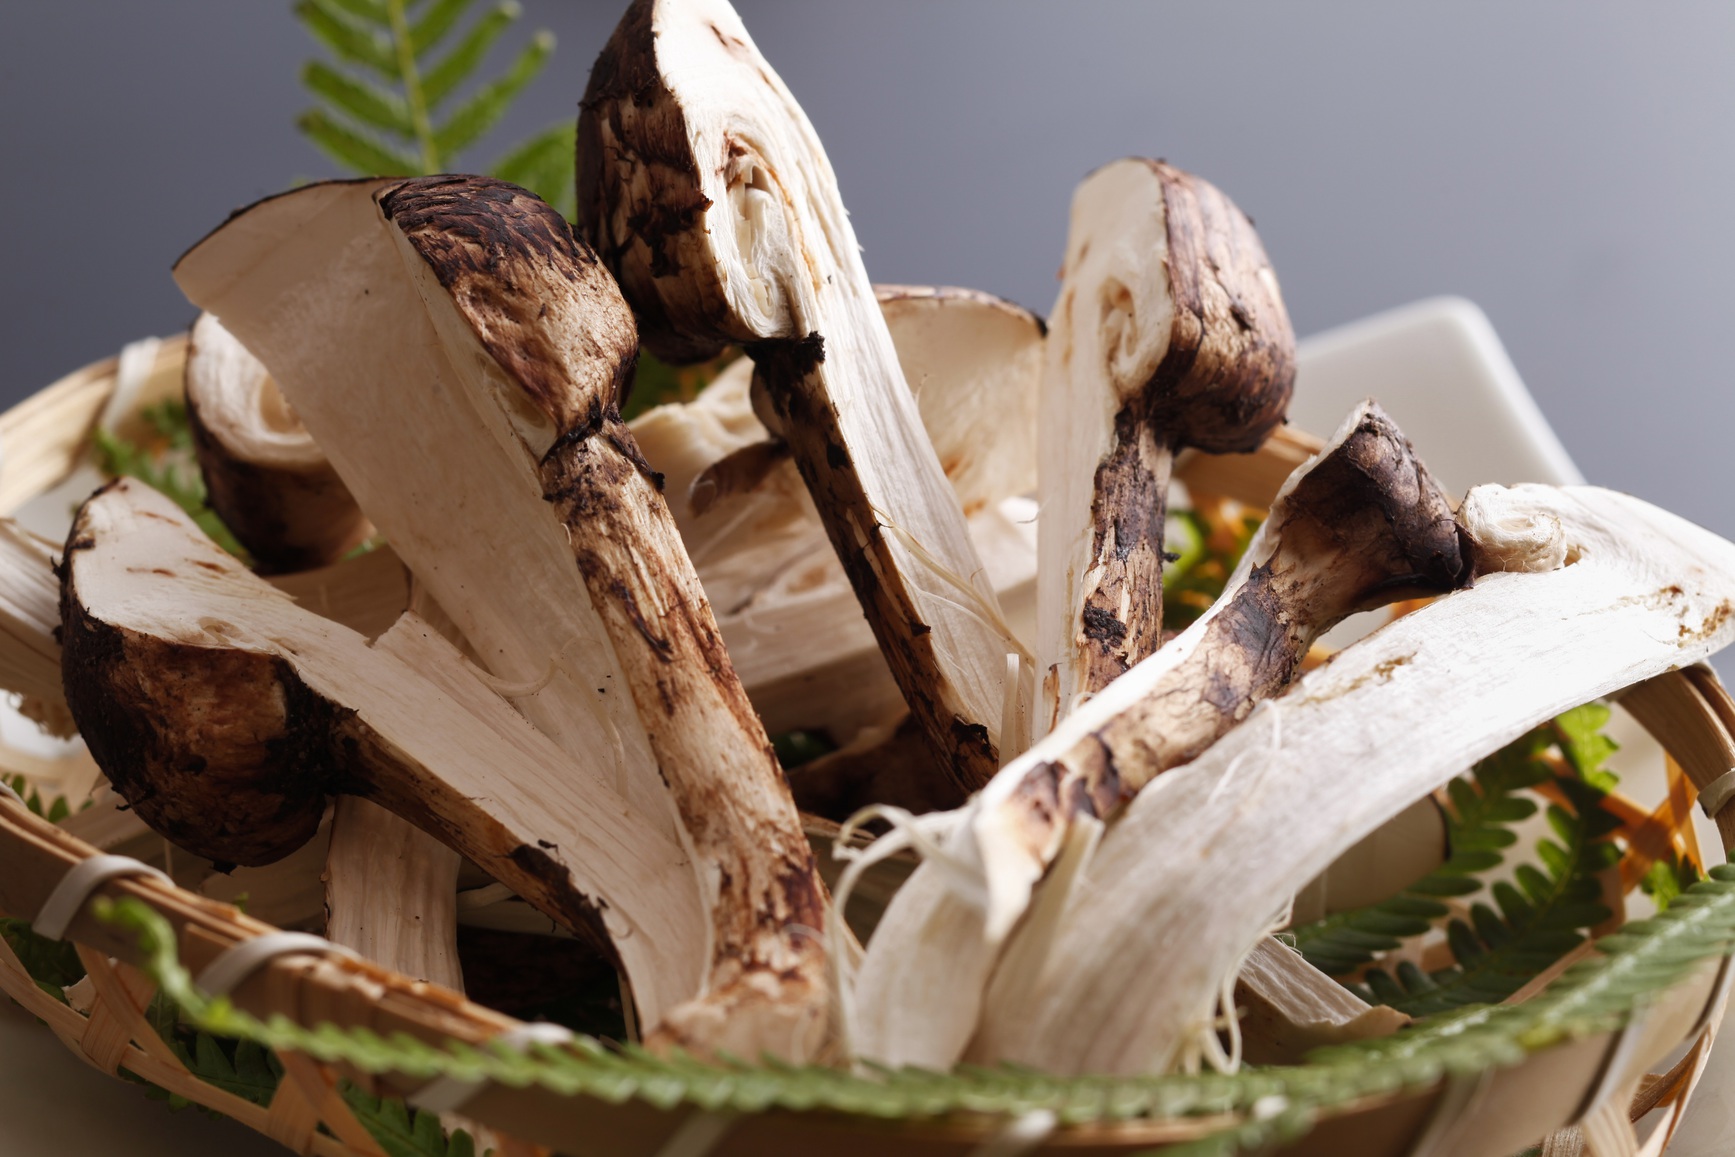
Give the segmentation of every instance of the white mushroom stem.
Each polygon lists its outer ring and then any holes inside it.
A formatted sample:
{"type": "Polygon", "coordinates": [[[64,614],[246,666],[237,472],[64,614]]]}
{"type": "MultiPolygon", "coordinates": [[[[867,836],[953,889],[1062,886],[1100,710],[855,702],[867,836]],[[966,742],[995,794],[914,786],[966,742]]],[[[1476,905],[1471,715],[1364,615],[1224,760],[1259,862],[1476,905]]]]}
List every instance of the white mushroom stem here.
{"type": "Polygon", "coordinates": [[[401,974],[463,992],[464,984],[457,954],[457,879],[461,858],[448,847],[387,810],[364,799],[344,795],[334,805],[331,838],[324,873],[327,939],[351,948],[373,962],[401,974]]]}
{"type": "Polygon", "coordinates": [[[65,683],[70,704],[93,756],[140,817],[174,843],[220,863],[270,863],[307,841],[319,823],[327,793],[361,794],[433,833],[570,930],[616,952],[643,1007],[663,1011],[689,996],[699,982],[689,938],[704,922],[685,853],[586,767],[563,753],[477,680],[453,646],[406,614],[386,648],[300,608],[209,541],[174,503],[134,480],[120,480],[85,503],[69,537],[63,583],[65,683]]]}
{"type": "MultiPolygon", "coordinates": [[[[1079,733],[1064,725],[1007,768],[956,817],[938,861],[924,865],[889,911],[867,952],[856,993],[861,1007],[874,1009],[857,1038],[866,1055],[893,1063],[950,1064],[969,1039],[975,1006],[1001,944],[1023,915],[1033,890],[1065,842],[1067,826],[1080,814],[1107,819],[1154,778],[1207,750],[1262,702],[1286,688],[1314,640],[1350,614],[1410,596],[1448,591],[1468,580],[1469,568],[1448,501],[1390,420],[1370,401],[1353,412],[1326,447],[1289,479],[1218,603],[1179,638],[1110,685],[1124,707],[1102,726],[1079,733]],[[941,964],[928,942],[936,926],[962,923],[979,929],[979,944],[941,964]]],[[[1020,989],[1030,976],[1003,969],[996,985],[1020,989]]]]}
{"type": "Polygon", "coordinates": [[[1283,419],[1294,379],[1295,344],[1276,280],[1251,222],[1216,187],[1162,162],[1135,158],[1114,162],[1092,173],[1075,191],[1060,293],[1051,320],[1039,434],[1042,473],[1037,665],[1043,681],[1042,731],[1156,649],[1161,637],[1163,537],[1173,456],[1184,445],[1218,453],[1253,451],[1283,419]]]}
{"type": "Polygon", "coordinates": [[[649,348],[677,359],[707,353],[729,342],[745,343],[766,386],[775,433],[786,439],[905,699],[965,791],[984,785],[996,768],[1008,654],[1018,648],[1006,631],[939,459],[929,443],[872,290],[829,162],[811,124],[725,0],[641,0],[628,10],[592,72],[579,128],[579,200],[584,227],[637,309],[649,348]]]}
{"type": "Polygon", "coordinates": [[[208,312],[198,319],[191,330],[185,373],[185,395],[194,444],[212,509],[265,569],[278,572],[307,570],[334,562],[373,533],[373,529],[264,366],[208,312]]]}
{"type": "MultiPolygon", "coordinates": [[[[1565,566],[1537,573],[1481,574],[1474,587],[1435,601],[1341,652],[1188,766],[1169,773],[1138,797],[1102,843],[1085,876],[1104,885],[1078,888],[1057,936],[1038,1007],[987,1006],[979,1042],[983,1055],[1036,1064],[1055,1072],[1137,1073],[1165,1069],[1210,1022],[1217,990],[1295,887],[1405,806],[1524,731],[1568,708],[1709,655],[1735,637],[1735,545],[1629,496],[1591,488],[1482,487],[1467,512],[1500,510],[1499,518],[1466,521],[1482,567],[1509,555],[1511,526],[1558,525],[1565,566]]],[[[1136,706],[1141,687],[1123,679],[1066,721],[1056,738],[1082,739],[1136,706]]]]}

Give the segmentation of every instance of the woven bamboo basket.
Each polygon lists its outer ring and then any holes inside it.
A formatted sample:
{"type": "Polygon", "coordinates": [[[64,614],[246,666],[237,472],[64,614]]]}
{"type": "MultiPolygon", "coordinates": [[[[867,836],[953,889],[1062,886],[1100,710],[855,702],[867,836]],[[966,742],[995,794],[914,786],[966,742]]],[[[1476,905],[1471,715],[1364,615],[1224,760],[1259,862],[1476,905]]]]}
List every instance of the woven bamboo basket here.
{"type": "MultiPolygon", "coordinates": [[[[1365,1098],[1328,1116],[1284,1153],[1370,1155],[1505,1154],[1542,1140],[1545,1154],[1662,1154],[1704,1069],[1727,997],[1728,959],[1708,961],[1652,1001],[1623,1027],[1544,1048],[1504,1069],[1365,1098]],[[1641,1145],[1634,1124],[1650,1118],[1648,1139],[1641,1145]]],[[[1037,1153],[1112,1154],[1159,1150],[1223,1129],[1227,1116],[1137,1117],[1112,1124],[1074,1125],[959,1112],[897,1122],[833,1111],[779,1109],[727,1116],[643,1097],[562,1096],[545,1088],[485,1084],[464,1104],[463,1115],[500,1133],[496,1151],[684,1155],[826,1154],[837,1157],[897,1151],[915,1157],[1037,1153]]],[[[0,942],[0,989],[41,1020],[77,1055],[111,1076],[123,1069],[269,1136],[294,1151],[326,1157],[384,1153],[339,1096],[338,1081],[350,1078],[379,1093],[407,1096],[427,1081],[389,1073],[369,1076],[293,1053],[281,1055],[285,1075],[267,1108],[194,1078],[145,1018],[154,990],[134,938],[95,918],[86,902],[66,930],[91,978],[83,1012],[41,989],[9,948],[0,942]]],[[[8,516],[62,483],[84,462],[98,420],[125,434],[142,406],[179,394],[186,343],[177,337],[130,352],[75,372],[0,416],[0,515],[8,516]]],[[[236,1006],[255,1014],[476,1046],[518,1027],[518,1022],[453,993],[359,961],[311,949],[274,957],[233,991],[236,1006]]],[[[1691,812],[1696,793],[1735,767],[1735,704],[1710,669],[1702,666],[1661,676],[1626,691],[1620,704],[1668,753],[1671,790],[1654,808],[1615,795],[1613,802],[1630,814],[1626,860],[1610,874],[1609,898],[1630,892],[1659,847],[1695,849],[1691,812]]],[[[100,851],[0,793],[0,914],[34,920],[67,873],[100,851]]],[[[233,946],[276,932],[272,925],[207,896],[149,879],[121,876],[101,883],[91,895],[141,900],[170,922],[182,962],[195,974],[233,946]]],[[[1191,488],[1262,507],[1309,450],[1304,439],[1279,437],[1257,454],[1183,462],[1178,474],[1191,488]]],[[[1724,851],[1735,849],[1735,809],[1715,817],[1724,851]]],[[[1519,1001],[1539,991],[1559,966],[1512,998],[1519,1001]]]]}

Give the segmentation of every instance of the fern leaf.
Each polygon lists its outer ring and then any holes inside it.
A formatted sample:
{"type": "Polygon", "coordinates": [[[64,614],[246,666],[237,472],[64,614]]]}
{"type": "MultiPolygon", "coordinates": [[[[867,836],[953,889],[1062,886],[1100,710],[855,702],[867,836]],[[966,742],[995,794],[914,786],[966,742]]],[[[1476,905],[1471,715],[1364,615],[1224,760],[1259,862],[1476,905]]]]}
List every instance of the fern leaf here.
{"type": "Polygon", "coordinates": [[[400,79],[399,63],[388,35],[382,31],[361,25],[339,7],[340,0],[298,0],[295,13],[309,33],[341,59],[372,69],[387,80],[396,81],[400,79]]]}
{"type": "Polygon", "coordinates": [[[246,552],[207,504],[205,486],[193,451],[191,430],[184,402],[167,401],[146,408],[141,414],[162,439],[159,446],[148,448],[134,445],[99,427],[92,436],[98,466],[110,475],[135,477],[170,498],[192,517],[206,535],[233,556],[246,559],[246,552]]]}
{"type": "MultiPolygon", "coordinates": [[[[409,43],[413,55],[419,58],[448,35],[472,5],[475,0],[434,0],[409,28],[409,43]]],[[[512,19],[518,16],[518,6],[513,4],[512,19]]]]}
{"type": "Polygon", "coordinates": [[[385,0],[331,0],[334,6],[356,20],[365,24],[369,23],[383,27],[389,24],[389,11],[385,0]]]}
{"type": "Polygon", "coordinates": [[[508,0],[501,0],[474,24],[444,58],[423,73],[421,88],[427,107],[431,109],[439,105],[476,71],[485,55],[502,33],[518,18],[519,8],[508,0]]]}
{"type": "Polygon", "coordinates": [[[1597,874],[1618,860],[1618,850],[1608,838],[1618,824],[1601,806],[1602,793],[1574,779],[1558,781],[1573,810],[1550,804],[1547,819],[1559,842],[1544,840],[1537,846],[1544,870],[1532,870],[1523,892],[1501,883],[1489,890],[1500,910],[1481,903],[1471,906],[1469,922],[1453,921],[1446,930],[1457,966],[1433,974],[1425,988],[1408,985],[1401,970],[1389,984],[1375,978],[1386,975],[1374,968],[1364,979],[1382,1002],[1413,1016],[1433,1015],[1466,1004],[1500,1001],[1520,989],[1531,977],[1584,941],[1587,929],[1610,917],[1609,910],[1601,904],[1597,874]]]}
{"type": "Polygon", "coordinates": [[[303,68],[302,79],[305,87],[360,123],[382,129],[406,140],[413,139],[416,131],[407,104],[402,97],[339,71],[319,61],[311,61],[303,68]]]}
{"type": "Polygon", "coordinates": [[[570,220],[576,213],[574,159],[576,122],[569,119],[544,130],[500,159],[493,167],[492,172],[500,179],[529,189],[570,220]]]}
{"type": "Polygon", "coordinates": [[[537,33],[502,76],[479,89],[453,111],[451,116],[435,131],[435,147],[444,155],[454,155],[473,143],[496,124],[517,94],[539,74],[552,53],[555,41],[551,33],[544,31],[537,33]]]}
{"type": "Polygon", "coordinates": [[[35,933],[28,922],[20,919],[0,917],[0,937],[18,958],[32,980],[51,994],[59,997],[61,989],[83,978],[85,971],[71,942],[52,941],[35,933]]]}
{"type": "Polygon", "coordinates": [[[298,118],[297,125],[318,147],[339,164],[357,173],[374,175],[411,174],[420,171],[417,163],[409,157],[376,140],[372,139],[334,119],[322,109],[311,109],[298,118]]]}
{"type": "MultiPolygon", "coordinates": [[[[198,995],[175,955],[173,932],[161,916],[137,900],[98,901],[97,915],[138,936],[144,968],[200,1028],[351,1065],[361,1071],[495,1080],[517,1086],[536,1084],[564,1096],[593,1096],[617,1103],[631,1098],[662,1109],[684,1104],[715,1111],[839,1112],[892,1119],[960,1112],[1009,1116],[1047,1108],[1068,1124],[1205,1114],[1228,1118],[1223,1129],[1184,1150],[1196,1154],[1255,1150],[1300,1137],[1324,1114],[1369,1097],[1434,1086],[1445,1076],[1470,1076],[1517,1061],[1531,1051],[1617,1027],[1639,1003],[1735,945],[1735,866],[1721,864],[1655,919],[1635,923],[1600,942],[1601,956],[1576,964],[1539,996],[1522,1004],[1462,1009],[1392,1036],[1321,1050],[1302,1065],[1256,1068],[1233,1074],[1056,1078],[1022,1068],[961,1068],[949,1074],[910,1069],[854,1071],[781,1065],[706,1064],[687,1057],[658,1057],[638,1048],[611,1049],[583,1037],[564,1050],[538,1046],[527,1054],[451,1045],[442,1050],[405,1035],[388,1041],[364,1030],[305,1029],[279,1017],[265,1023],[198,995]]],[[[417,1128],[399,1108],[381,1108],[413,1142],[417,1128]]],[[[1413,966],[1392,982],[1421,988],[1427,981],[1413,966]]],[[[443,1157],[470,1157],[453,1140],[443,1157]]]]}
{"type": "Polygon", "coordinates": [[[372,1096],[348,1081],[341,1086],[341,1096],[356,1118],[380,1144],[389,1157],[474,1157],[474,1144],[469,1134],[459,1129],[447,1138],[437,1114],[410,1110],[399,1099],[372,1096]]]}
{"type": "Polygon", "coordinates": [[[1618,783],[1618,777],[1601,766],[1620,747],[1602,732],[1612,714],[1606,705],[1592,702],[1564,713],[1555,720],[1553,725],[1561,752],[1581,780],[1602,792],[1612,791],[1618,783]]]}

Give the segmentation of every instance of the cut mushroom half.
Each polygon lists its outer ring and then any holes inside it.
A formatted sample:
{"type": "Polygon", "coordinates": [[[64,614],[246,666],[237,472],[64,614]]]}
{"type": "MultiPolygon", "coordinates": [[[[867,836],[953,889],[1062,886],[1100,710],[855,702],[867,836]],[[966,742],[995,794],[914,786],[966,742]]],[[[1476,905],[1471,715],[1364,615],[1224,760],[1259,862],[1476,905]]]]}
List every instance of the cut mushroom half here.
{"type": "MultiPolygon", "coordinates": [[[[1065,725],[1005,769],[952,823],[942,861],[922,867],[890,909],[867,953],[856,996],[867,1013],[857,1038],[869,1056],[895,1063],[950,1064],[969,1040],[975,1006],[1002,943],[1026,911],[1032,890],[1067,843],[1067,827],[1078,814],[1108,819],[1155,777],[1200,755],[1291,682],[1315,639],[1351,614],[1405,598],[1449,592],[1469,581],[1470,561],[1447,499],[1390,419],[1370,401],[1352,413],[1324,449],[1289,479],[1217,604],[1185,633],[1110,686],[1122,708],[1099,727],[1082,732],[1065,725]],[[941,924],[954,939],[963,925],[976,930],[943,964],[931,946],[941,924]]],[[[997,975],[996,986],[1026,998],[1032,970],[1026,965],[997,975]]]]}
{"type": "Polygon", "coordinates": [[[685,853],[590,770],[559,751],[480,682],[456,650],[410,615],[395,628],[396,643],[383,647],[303,609],[210,542],[173,502],[135,480],[120,480],[89,499],[73,525],[63,566],[64,678],[69,703],[94,757],[137,814],[171,842],[220,863],[261,865],[288,854],[314,834],[330,792],[362,796],[432,832],[570,930],[617,955],[642,1006],[661,1012],[687,1000],[700,984],[696,944],[706,941],[706,926],[685,853]]]}
{"type": "Polygon", "coordinates": [[[211,507],[266,571],[278,572],[302,571],[332,563],[373,534],[373,529],[264,366],[211,313],[202,314],[191,330],[185,373],[187,413],[211,507]]]}
{"type": "MultiPolygon", "coordinates": [[[[745,358],[729,367],[692,402],[656,407],[630,423],[646,459],[665,476],[668,501],[755,708],[772,731],[823,730],[843,744],[857,739],[864,728],[884,730],[906,709],[795,466],[753,413],[750,393],[753,364],[745,358]]],[[[1040,383],[1043,324],[1033,313],[986,292],[948,287],[880,286],[875,289],[907,379],[913,384],[925,429],[946,470],[1012,634],[1027,643],[1034,627],[1034,509],[1018,496],[1035,491],[1035,407],[1040,383]]],[[[945,782],[922,787],[931,798],[963,799],[948,776],[928,758],[923,762],[945,782]]]]}
{"type": "Polygon", "coordinates": [[[1282,422],[1293,386],[1296,345],[1276,279],[1250,220],[1213,185],[1163,162],[1136,158],[1114,162],[1092,173],[1075,191],[1061,289],[1052,317],[1039,430],[1043,515],[1039,538],[1037,665],[1043,683],[1039,716],[1044,731],[1158,647],[1162,631],[1162,574],[1167,494],[1175,452],[1186,446],[1214,453],[1253,451],[1282,422]]]}
{"type": "MultiPolygon", "coordinates": [[[[640,0],[629,9],[591,72],[578,130],[580,215],[585,229],[641,318],[646,344],[661,357],[688,361],[734,341],[745,345],[763,384],[772,431],[787,442],[905,699],[963,790],[979,789],[996,770],[1009,655],[1017,653],[966,529],[965,520],[923,426],[869,281],[828,159],[806,115],[758,51],[727,0],[640,0]]],[[[1028,683],[1022,665],[1013,665],[1015,682],[1028,683]]]]}
{"type": "Polygon", "coordinates": [[[828,902],[776,759],[736,675],[654,475],[618,414],[617,401],[637,356],[635,324],[612,279],[556,212],[522,189],[486,178],[446,177],[314,185],[253,205],[187,254],[176,268],[183,289],[255,350],[386,537],[526,714],[575,758],[596,766],[651,823],[661,820],[691,851],[698,893],[711,922],[701,999],[665,1013],[656,1039],[698,1050],[808,1058],[824,1047],[829,1027],[823,939],[828,902]]]}
{"type": "MultiPolygon", "coordinates": [[[[1477,560],[1477,583],[1401,618],[1339,653],[1187,766],[1168,773],[1135,800],[1097,849],[1088,873],[1115,886],[1079,889],[1059,924],[1039,1003],[1015,1008],[990,1002],[982,1025],[981,1055],[1042,1065],[1049,1072],[1143,1073],[1165,1068],[1211,1023],[1219,988],[1297,886],[1404,807],[1530,728],[1572,707],[1700,659],[1735,639],[1735,545],[1632,497],[1594,488],[1527,486],[1472,490],[1461,514],[1477,560]],[[1301,814],[1317,818],[1303,832],[1294,821],[1301,814]]],[[[1051,740],[1082,742],[1145,706],[1135,671],[1074,714],[1051,740]]]]}

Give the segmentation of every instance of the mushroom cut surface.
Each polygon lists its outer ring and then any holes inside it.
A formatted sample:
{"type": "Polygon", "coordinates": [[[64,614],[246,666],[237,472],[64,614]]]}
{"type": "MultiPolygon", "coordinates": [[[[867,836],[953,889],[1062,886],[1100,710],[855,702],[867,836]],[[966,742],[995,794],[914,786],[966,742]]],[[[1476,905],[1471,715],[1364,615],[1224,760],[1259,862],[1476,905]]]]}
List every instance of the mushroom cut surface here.
{"type": "Polygon", "coordinates": [[[692,359],[739,342],[754,360],[767,422],[787,444],[901,691],[958,788],[967,792],[985,784],[998,765],[1007,701],[1034,697],[1033,671],[1010,636],[942,464],[928,439],[864,265],[828,158],[804,112],[724,0],[639,0],[626,13],[592,71],[578,129],[580,222],[640,318],[648,348],[672,360],[692,359]]]}

